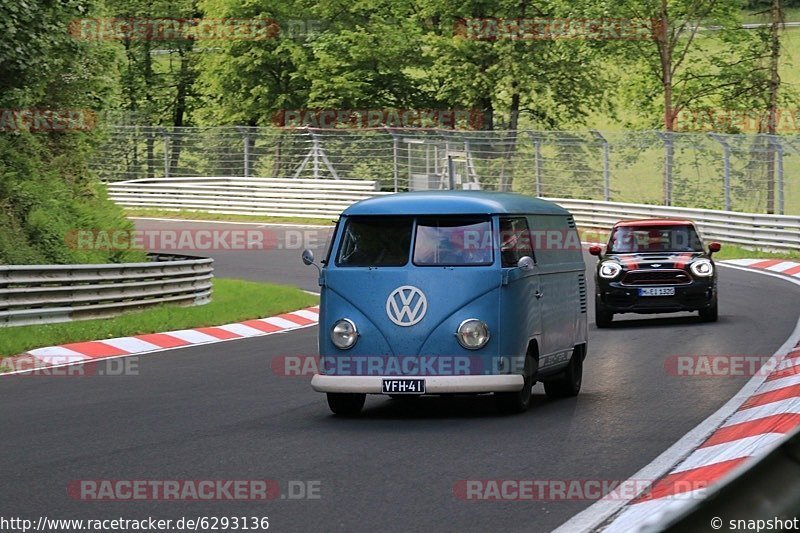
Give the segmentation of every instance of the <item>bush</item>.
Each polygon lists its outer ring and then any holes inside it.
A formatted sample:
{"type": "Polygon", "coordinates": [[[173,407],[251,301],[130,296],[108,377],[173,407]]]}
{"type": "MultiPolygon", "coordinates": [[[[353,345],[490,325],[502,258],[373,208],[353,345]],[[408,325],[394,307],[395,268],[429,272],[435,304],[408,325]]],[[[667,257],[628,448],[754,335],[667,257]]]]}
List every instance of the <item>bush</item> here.
{"type": "Polygon", "coordinates": [[[0,264],[48,264],[133,262],[146,260],[142,251],[78,250],[71,242],[70,235],[77,230],[105,230],[132,229],[132,223],[125,218],[121,210],[106,197],[103,186],[92,177],[86,165],[87,147],[90,141],[85,134],[77,133],[48,134],[23,132],[3,134],[0,138],[0,264]]]}

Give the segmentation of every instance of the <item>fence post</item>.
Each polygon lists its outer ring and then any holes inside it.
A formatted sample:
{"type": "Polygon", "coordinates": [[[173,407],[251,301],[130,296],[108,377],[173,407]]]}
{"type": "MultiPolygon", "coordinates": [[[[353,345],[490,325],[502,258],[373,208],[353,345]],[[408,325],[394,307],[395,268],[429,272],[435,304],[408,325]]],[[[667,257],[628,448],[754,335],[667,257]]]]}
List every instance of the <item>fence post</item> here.
{"type": "Polygon", "coordinates": [[[724,209],[728,211],[732,210],[731,203],[730,160],[730,146],[722,137],[714,133],[707,134],[722,145],[723,149],[724,171],[723,179],[724,197],[724,209]]]}
{"type": "Polygon", "coordinates": [[[447,158],[448,172],[449,190],[455,190],[455,164],[451,155],[448,155],[447,158]]]}
{"type": "Polygon", "coordinates": [[[783,215],[785,210],[784,201],[784,170],[783,163],[784,149],[777,135],[769,135],[768,138],[771,145],[775,147],[777,155],[776,177],[777,199],[777,213],[783,215]]]}
{"type": "Polygon", "coordinates": [[[312,132],[313,152],[313,178],[317,180],[320,176],[320,153],[321,149],[320,142],[317,135],[312,132]]]}
{"type": "Polygon", "coordinates": [[[392,138],[393,142],[393,178],[394,192],[398,192],[399,186],[399,140],[397,136],[394,131],[390,128],[384,124],[385,131],[390,134],[392,138]]]}
{"type": "Polygon", "coordinates": [[[166,178],[170,177],[170,165],[169,142],[169,132],[164,128],[158,128],[163,137],[164,163],[164,177],[166,178]]]}
{"type": "Polygon", "coordinates": [[[610,201],[610,177],[609,144],[606,138],[597,130],[591,130],[598,140],[603,143],[603,197],[606,202],[610,201]]]}
{"type": "Polygon", "coordinates": [[[541,166],[541,142],[538,138],[534,140],[535,150],[535,190],[537,198],[542,196],[541,166]]]}
{"type": "Polygon", "coordinates": [[[672,206],[673,172],[674,149],[673,138],[673,132],[655,132],[661,138],[664,143],[665,152],[664,163],[664,206],[672,206]]]}
{"type": "Polygon", "coordinates": [[[244,146],[243,147],[243,153],[244,159],[243,158],[244,178],[250,177],[250,136],[249,132],[245,127],[237,126],[236,129],[242,134],[244,146]]]}

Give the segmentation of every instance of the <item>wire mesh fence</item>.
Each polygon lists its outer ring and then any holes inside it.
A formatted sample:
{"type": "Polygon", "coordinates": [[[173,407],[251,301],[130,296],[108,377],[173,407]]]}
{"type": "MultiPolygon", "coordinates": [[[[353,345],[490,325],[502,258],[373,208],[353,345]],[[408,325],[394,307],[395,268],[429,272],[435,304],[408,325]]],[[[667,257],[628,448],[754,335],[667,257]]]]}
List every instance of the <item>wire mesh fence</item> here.
{"type": "Polygon", "coordinates": [[[93,169],[105,182],[144,178],[205,176],[354,179],[376,180],[384,191],[400,191],[456,188],[512,191],[541,196],[668,205],[762,213],[800,215],[800,136],[773,136],[761,134],[724,135],[700,133],[627,132],[501,131],[378,128],[372,129],[293,129],[250,127],[169,128],[134,126],[111,126],[93,162],[93,169]]]}

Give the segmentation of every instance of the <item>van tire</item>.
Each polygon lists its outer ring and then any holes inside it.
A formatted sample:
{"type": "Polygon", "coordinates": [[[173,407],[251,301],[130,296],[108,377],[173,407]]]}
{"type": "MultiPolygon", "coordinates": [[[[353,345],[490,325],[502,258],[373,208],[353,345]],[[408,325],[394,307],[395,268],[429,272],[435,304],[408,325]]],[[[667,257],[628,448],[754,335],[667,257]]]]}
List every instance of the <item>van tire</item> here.
{"type": "Polygon", "coordinates": [[[327,399],[330,410],[335,414],[345,416],[353,416],[359,414],[365,404],[366,394],[352,393],[327,393],[327,399]]]}
{"type": "Polygon", "coordinates": [[[600,303],[596,301],[595,304],[595,323],[598,328],[606,328],[610,327],[613,321],[614,312],[609,311],[600,303]]]}
{"type": "Polygon", "coordinates": [[[582,383],[583,363],[585,355],[585,345],[575,346],[570,361],[565,369],[557,378],[550,380],[544,382],[545,393],[549,398],[554,399],[577,396],[580,391],[582,383]]]}
{"type": "Polygon", "coordinates": [[[530,352],[526,357],[523,370],[523,374],[524,382],[521,390],[513,392],[497,392],[494,394],[498,410],[505,414],[517,414],[522,413],[528,410],[530,406],[532,397],[532,388],[535,383],[535,376],[538,365],[538,361],[530,352]]]}
{"type": "Polygon", "coordinates": [[[716,322],[718,319],[718,303],[715,301],[710,308],[704,309],[699,310],[700,319],[704,322],[716,322]]]}

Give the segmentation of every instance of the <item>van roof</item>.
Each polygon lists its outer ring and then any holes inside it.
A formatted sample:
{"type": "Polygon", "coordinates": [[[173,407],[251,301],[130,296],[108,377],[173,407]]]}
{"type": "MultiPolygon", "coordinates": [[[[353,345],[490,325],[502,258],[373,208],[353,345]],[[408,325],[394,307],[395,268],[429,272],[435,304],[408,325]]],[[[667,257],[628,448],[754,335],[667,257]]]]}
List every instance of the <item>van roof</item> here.
{"type": "Polygon", "coordinates": [[[569,215],[568,211],[552,202],[529,196],[511,193],[475,191],[425,191],[423,192],[406,192],[377,196],[357,202],[346,209],[342,215],[445,215],[490,214],[532,214],[569,215]]]}

